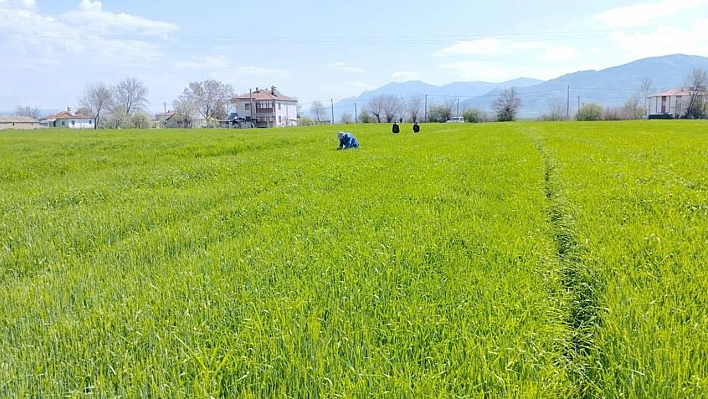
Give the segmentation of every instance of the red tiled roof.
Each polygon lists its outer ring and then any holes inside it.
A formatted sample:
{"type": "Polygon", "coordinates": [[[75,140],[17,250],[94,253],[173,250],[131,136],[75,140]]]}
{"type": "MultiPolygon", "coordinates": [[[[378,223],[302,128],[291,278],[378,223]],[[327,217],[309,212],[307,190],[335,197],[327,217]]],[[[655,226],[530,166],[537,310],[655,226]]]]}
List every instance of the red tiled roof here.
{"type": "MultiPolygon", "coordinates": [[[[691,96],[692,94],[692,88],[684,87],[680,88],[675,88],[671,89],[658,93],[654,94],[648,97],[679,96],[691,96]]],[[[702,93],[700,89],[698,94],[704,94],[704,92],[702,93]]]]}
{"type": "Polygon", "coordinates": [[[250,93],[246,93],[235,97],[234,100],[248,100],[252,98],[254,101],[273,100],[288,102],[297,102],[297,100],[293,98],[280,94],[277,90],[273,91],[270,89],[258,89],[250,93]]]}
{"type": "Polygon", "coordinates": [[[46,120],[50,119],[54,120],[65,119],[93,119],[89,117],[82,114],[75,114],[65,111],[63,111],[57,114],[48,116],[42,119],[46,120]]]}

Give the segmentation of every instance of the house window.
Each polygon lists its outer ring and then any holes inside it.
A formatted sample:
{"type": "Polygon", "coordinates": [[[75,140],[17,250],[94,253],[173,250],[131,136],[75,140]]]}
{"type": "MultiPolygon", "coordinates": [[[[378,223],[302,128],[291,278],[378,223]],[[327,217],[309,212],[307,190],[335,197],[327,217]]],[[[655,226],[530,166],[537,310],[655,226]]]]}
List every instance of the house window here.
{"type": "Polygon", "coordinates": [[[278,110],[281,110],[281,103],[278,103],[278,110]]]}
{"type": "Polygon", "coordinates": [[[251,107],[251,104],[250,103],[246,103],[245,105],[245,109],[246,111],[250,111],[251,107]]]}

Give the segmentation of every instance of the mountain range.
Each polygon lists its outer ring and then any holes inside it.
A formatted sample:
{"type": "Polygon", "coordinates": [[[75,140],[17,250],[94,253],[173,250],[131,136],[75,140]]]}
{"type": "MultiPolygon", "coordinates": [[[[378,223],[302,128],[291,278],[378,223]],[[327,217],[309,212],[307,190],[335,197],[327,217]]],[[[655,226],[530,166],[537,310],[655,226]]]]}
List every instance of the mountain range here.
{"type": "Polygon", "coordinates": [[[468,108],[475,108],[490,112],[492,103],[504,89],[514,88],[521,100],[519,118],[536,118],[556,108],[565,110],[569,106],[571,114],[575,114],[580,104],[592,101],[607,106],[619,106],[638,93],[643,81],[650,78],[653,93],[676,87],[685,86],[695,68],[708,71],[708,58],[694,55],[676,54],[657,57],[645,58],[621,65],[599,70],[588,70],[571,73],[546,81],[529,78],[520,78],[500,83],[482,82],[455,82],[441,86],[437,86],[418,81],[390,83],[374,90],[364,92],[358,96],[345,99],[335,103],[335,120],[339,119],[338,114],[348,113],[352,114],[352,104],[357,103],[359,111],[372,97],[383,94],[397,95],[400,99],[416,96],[427,96],[428,106],[450,100],[458,100],[460,112],[468,108]]]}

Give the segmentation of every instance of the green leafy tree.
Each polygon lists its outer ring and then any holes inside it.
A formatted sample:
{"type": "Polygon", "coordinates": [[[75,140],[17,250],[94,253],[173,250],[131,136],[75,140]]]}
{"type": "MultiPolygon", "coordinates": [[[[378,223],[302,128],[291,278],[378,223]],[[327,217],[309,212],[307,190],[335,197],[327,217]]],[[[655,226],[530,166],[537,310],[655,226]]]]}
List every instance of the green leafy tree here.
{"type": "Polygon", "coordinates": [[[599,121],[603,119],[604,111],[603,106],[596,102],[590,102],[583,104],[579,111],[577,118],[580,121],[599,121]]]}
{"type": "Polygon", "coordinates": [[[481,110],[474,108],[469,108],[463,112],[463,118],[465,122],[470,123],[481,123],[487,121],[487,116],[485,112],[481,110]]]}
{"type": "Polygon", "coordinates": [[[431,106],[428,112],[428,121],[435,123],[444,123],[452,117],[452,108],[451,108],[445,104],[439,104],[431,106]]]}
{"type": "Polygon", "coordinates": [[[140,129],[145,129],[150,128],[151,123],[151,119],[146,113],[142,112],[136,112],[131,118],[131,123],[133,128],[140,129]]]}

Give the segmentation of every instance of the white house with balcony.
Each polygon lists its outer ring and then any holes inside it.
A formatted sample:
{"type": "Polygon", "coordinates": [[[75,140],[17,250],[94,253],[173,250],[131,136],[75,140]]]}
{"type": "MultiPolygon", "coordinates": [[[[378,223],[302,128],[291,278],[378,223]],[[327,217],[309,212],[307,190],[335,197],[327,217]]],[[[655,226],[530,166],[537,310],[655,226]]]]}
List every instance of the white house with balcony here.
{"type": "Polygon", "coordinates": [[[246,93],[233,98],[232,101],[239,119],[250,121],[256,127],[276,127],[297,126],[297,100],[279,93],[273,85],[270,89],[263,89],[257,88],[246,93]]]}

